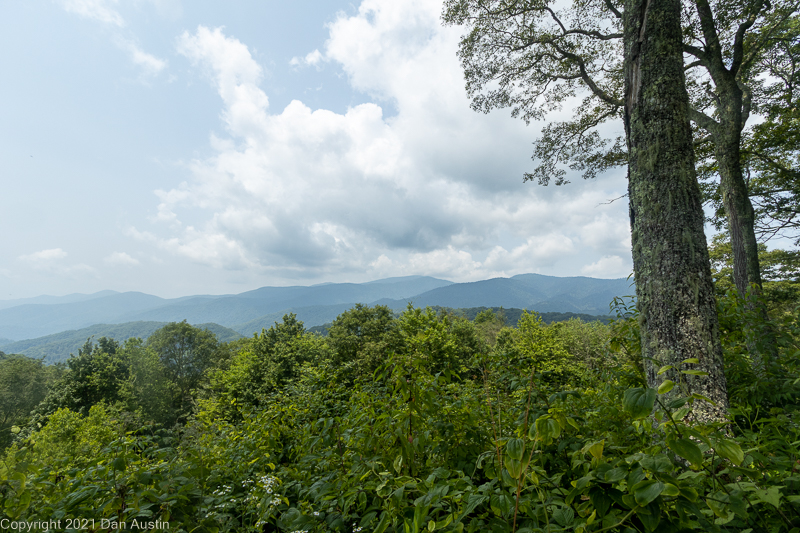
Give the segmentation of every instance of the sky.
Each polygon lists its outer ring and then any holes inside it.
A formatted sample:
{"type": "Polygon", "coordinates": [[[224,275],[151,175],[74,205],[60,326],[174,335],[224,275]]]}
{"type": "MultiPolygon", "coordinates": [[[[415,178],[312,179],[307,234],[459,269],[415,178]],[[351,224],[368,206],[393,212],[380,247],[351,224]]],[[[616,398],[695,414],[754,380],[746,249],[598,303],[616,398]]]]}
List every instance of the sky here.
{"type": "Polygon", "coordinates": [[[51,294],[91,293],[102,290],[139,291],[166,297],[237,293],[263,286],[308,285],[326,282],[363,282],[392,276],[427,275],[463,282],[528,273],[606,278],[627,277],[632,270],[626,198],[608,203],[626,192],[623,168],[586,181],[575,175],[562,187],[523,183],[522,174],[533,169],[532,145],[543,123],[526,124],[503,109],[485,115],[471,110],[456,52],[463,28],[440,25],[441,0],[326,0],[194,2],[183,0],[28,0],[0,3],[0,70],[5,74],[0,89],[0,247],[0,300],[51,294]]]}

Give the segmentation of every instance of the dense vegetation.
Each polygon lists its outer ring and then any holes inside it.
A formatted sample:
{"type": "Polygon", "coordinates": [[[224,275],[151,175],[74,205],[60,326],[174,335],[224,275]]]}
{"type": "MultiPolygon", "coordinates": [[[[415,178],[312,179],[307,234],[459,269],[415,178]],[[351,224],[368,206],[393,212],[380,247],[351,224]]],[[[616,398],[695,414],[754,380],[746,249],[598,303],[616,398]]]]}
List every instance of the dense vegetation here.
{"type": "MultiPolygon", "coordinates": [[[[800,442],[798,411],[800,329],[797,312],[775,311],[780,352],[759,375],[752,369],[750,352],[759,340],[744,337],[742,324],[759,320],[732,290],[718,301],[731,406],[728,424],[696,423],[691,412],[704,398],[681,396],[667,403],[660,400],[683,384],[666,381],[656,390],[647,388],[642,371],[635,310],[626,299],[616,301],[617,320],[610,324],[575,320],[546,324],[535,314],[525,313],[513,328],[490,309],[471,320],[443,312],[410,308],[397,318],[387,307],[357,306],[336,318],[326,337],[311,333],[292,315],[252,338],[219,344],[212,334],[184,323],[172,323],[145,341],[90,340],[65,366],[47,366],[19,355],[0,361],[0,408],[6,419],[1,435],[7,448],[0,466],[0,500],[6,518],[28,522],[50,520],[87,519],[84,530],[108,530],[122,524],[178,531],[370,531],[385,532],[466,531],[796,531],[800,524],[800,442]]],[[[691,376],[696,361],[688,360],[681,372],[691,376]]]]}
{"type": "MultiPolygon", "coordinates": [[[[93,337],[98,338],[107,337],[122,342],[130,338],[147,338],[155,331],[165,326],[169,322],[139,321],[116,324],[98,324],[77,330],[71,330],[26,340],[18,341],[9,341],[5,344],[0,344],[4,351],[11,353],[23,353],[29,357],[36,359],[43,358],[46,364],[66,362],[72,353],[76,353],[81,349],[87,338],[93,337]]],[[[209,329],[222,341],[238,340],[242,335],[233,330],[214,323],[196,324],[199,329],[209,329]]]]}

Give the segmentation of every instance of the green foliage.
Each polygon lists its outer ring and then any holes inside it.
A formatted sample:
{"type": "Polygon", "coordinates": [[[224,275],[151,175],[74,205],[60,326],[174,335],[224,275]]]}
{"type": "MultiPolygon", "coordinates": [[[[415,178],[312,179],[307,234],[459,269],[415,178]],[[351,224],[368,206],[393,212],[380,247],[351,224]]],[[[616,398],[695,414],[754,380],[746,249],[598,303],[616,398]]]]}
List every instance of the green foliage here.
{"type": "MultiPolygon", "coordinates": [[[[794,250],[768,250],[765,244],[759,244],[759,251],[764,301],[771,315],[790,313],[800,305],[800,251],[794,250]]],[[[734,288],[732,248],[728,236],[724,234],[717,234],[712,240],[712,244],[709,248],[712,270],[715,280],[716,292],[721,296],[734,288]]]]}
{"type": "Polygon", "coordinates": [[[385,306],[370,307],[357,304],[354,308],[341,314],[331,325],[328,331],[330,344],[334,351],[333,364],[342,367],[343,372],[351,371],[354,377],[372,373],[385,361],[386,353],[396,351],[401,346],[400,333],[391,310],[385,306]]]}
{"type": "MultiPolygon", "coordinates": [[[[234,355],[212,373],[211,386],[196,398],[197,408],[180,432],[167,432],[148,425],[126,433],[124,407],[93,406],[86,415],[64,409],[54,412],[41,429],[11,447],[0,465],[0,499],[5,514],[20,521],[80,516],[88,519],[169,523],[169,531],[448,532],[628,532],[735,531],[794,532],[800,525],[800,428],[794,396],[764,397],[760,403],[748,401],[764,391],[758,381],[743,379],[748,390],[733,388],[730,424],[694,422],[692,412],[704,399],[680,394],[680,384],[663,383],[658,389],[645,388],[635,366],[635,309],[618,301],[619,320],[611,326],[574,322],[546,325],[534,314],[523,315],[518,328],[499,329],[493,347],[480,328],[499,320],[486,312],[474,323],[448,314],[410,308],[395,320],[379,308],[359,307],[340,317],[330,338],[308,333],[294,315],[236,346],[234,355]]],[[[138,380],[157,376],[159,359],[139,341],[130,341],[114,352],[129,364],[125,393],[143,411],[147,395],[159,394],[138,380]]],[[[786,325],[781,358],[765,368],[766,389],[797,390],[796,341],[800,333],[786,325]]],[[[741,373],[744,341],[725,332],[727,370],[741,373]]],[[[723,324],[751,319],[744,304],[723,307],[723,324]]]]}
{"type": "Polygon", "coordinates": [[[756,409],[767,409],[797,404],[800,399],[800,323],[800,309],[777,316],[769,323],[765,323],[758,314],[757,297],[750,293],[744,299],[732,288],[723,296],[718,299],[721,339],[723,344],[729,395],[733,403],[756,409]],[[762,370],[754,364],[756,353],[766,368],[762,370]],[[768,345],[773,339],[778,349],[773,354],[768,345]]]}
{"type": "MultiPolygon", "coordinates": [[[[137,321],[118,324],[98,324],[76,330],[71,330],[36,338],[19,341],[8,341],[6,350],[24,354],[33,358],[43,358],[46,364],[65,362],[84,345],[86,338],[95,338],[108,337],[123,342],[131,338],[138,338],[147,339],[153,332],[165,326],[167,322],[143,321],[137,321]]],[[[230,342],[243,337],[234,330],[213,323],[195,325],[201,329],[208,329],[214,333],[220,342],[230,342]]],[[[0,346],[4,345],[0,338],[0,346]]]]}
{"type": "Polygon", "coordinates": [[[0,450],[5,449],[10,443],[14,435],[13,431],[26,424],[29,414],[46,395],[48,385],[51,380],[52,373],[41,361],[22,356],[11,356],[0,360],[0,450]]]}
{"type": "Polygon", "coordinates": [[[215,353],[219,347],[217,339],[211,331],[200,329],[190,325],[185,320],[181,322],[173,322],[156,331],[148,338],[146,346],[157,354],[163,364],[166,374],[177,386],[179,397],[178,404],[180,409],[187,410],[191,401],[190,391],[198,387],[203,381],[206,370],[210,368],[214,360],[215,353]]]}
{"type": "Polygon", "coordinates": [[[581,361],[568,351],[565,341],[569,336],[568,326],[559,328],[553,327],[546,327],[539,316],[534,313],[524,313],[518,324],[518,331],[517,346],[523,358],[517,362],[520,369],[549,375],[552,382],[561,385],[566,385],[571,381],[582,378],[586,369],[585,362],[581,361]]]}

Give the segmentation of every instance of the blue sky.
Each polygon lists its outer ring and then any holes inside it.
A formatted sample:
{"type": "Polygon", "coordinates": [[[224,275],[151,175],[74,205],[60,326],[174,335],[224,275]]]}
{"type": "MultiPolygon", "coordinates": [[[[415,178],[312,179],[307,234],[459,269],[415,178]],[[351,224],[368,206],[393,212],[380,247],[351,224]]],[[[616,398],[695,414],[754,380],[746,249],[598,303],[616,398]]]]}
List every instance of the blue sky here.
{"type": "Polygon", "coordinates": [[[368,280],[421,273],[463,282],[529,272],[563,276],[624,277],[632,271],[626,201],[602,204],[626,191],[622,170],[585,182],[576,176],[569,185],[544,187],[522,182],[540,124],[526,125],[503,109],[485,116],[470,110],[456,53],[461,28],[441,27],[439,0],[267,1],[190,2],[177,0],[32,0],[0,4],[0,65],[5,81],[0,88],[0,158],[2,162],[0,299],[104,290],[137,290],[167,297],[240,292],[261,286],[368,280]]]}

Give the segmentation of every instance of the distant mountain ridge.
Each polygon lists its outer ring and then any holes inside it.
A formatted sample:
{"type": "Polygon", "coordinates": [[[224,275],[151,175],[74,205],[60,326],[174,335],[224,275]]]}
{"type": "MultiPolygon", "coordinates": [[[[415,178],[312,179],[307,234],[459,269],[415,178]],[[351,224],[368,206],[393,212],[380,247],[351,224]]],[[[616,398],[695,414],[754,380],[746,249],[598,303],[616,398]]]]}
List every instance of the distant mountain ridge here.
{"type": "MultiPolygon", "coordinates": [[[[498,278],[468,283],[458,283],[426,276],[412,276],[377,280],[365,283],[328,283],[311,286],[265,287],[233,295],[200,295],[169,299],[136,292],[117,293],[109,290],[90,295],[50,296],[0,302],[0,337],[13,340],[31,339],[69,330],[77,330],[98,324],[120,324],[130,322],[168,322],[186,320],[192,324],[215,323],[248,336],[281,319],[284,314],[293,312],[310,327],[327,323],[357,303],[372,305],[383,304],[395,310],[402,309],[410,303],[416,306],[438,306],[454,308],[489,307],[519,308],[544,312],[567,312],[601,315],[608,315],[609,303],[614,297],[633,293],[631,282],[625,279],[601,279],[582,277],[563,278],[536,274],[524,274],[506,278],[498,278]]],[[[5,351],[8,343],[0,346],[5,351]]]]}
{"type": "MultiPolygon", "coordinates": [[[[96,340],[102,337],[112,338],[121,343],[128,339],[135,337],[145,339],[158,329],[165,326],[168,322],[130,322],[121,324],[98,324],[78,330],[69,330],[38,338],[14,342],[2,346],[4,352],[8,354],[22,354],[34,358],[44,358],[45,362],[49,364],[66,361],[72,353],[77,355],[79,350],[90,337],[96,340]]],[[[214,333],[220,342],[227,342],[242,338],[242,334],[214,323],[196,324],[199,329],[207,329],[214,333]]]]}

